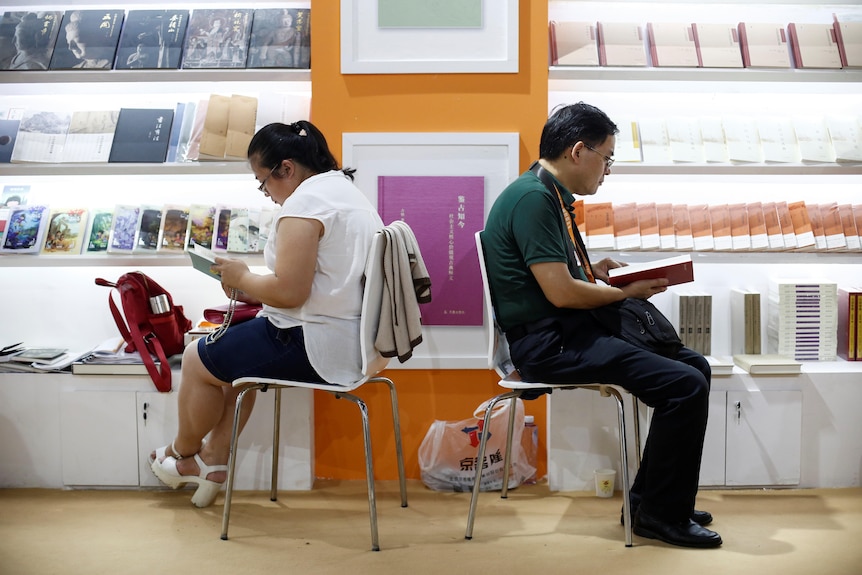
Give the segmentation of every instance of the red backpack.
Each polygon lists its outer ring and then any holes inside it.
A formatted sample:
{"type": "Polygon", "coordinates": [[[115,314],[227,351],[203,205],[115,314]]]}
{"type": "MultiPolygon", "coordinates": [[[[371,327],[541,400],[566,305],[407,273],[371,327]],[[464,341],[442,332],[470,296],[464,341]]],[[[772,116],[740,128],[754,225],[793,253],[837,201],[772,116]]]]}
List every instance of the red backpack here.
{"type": "Polygon", "coordinates": [[[169,392],[172,388],[170,367],[167,358],[184,350],[184,334],[191,329],[192,323],[184,315],[182,306],[175,306],[169,293],[157,283],[142,272],[131,272],[122,275],[115,283],[99,278],[94,281],[97,285],[115,288],[119,291],[122,305],[122,314],[115,302],[113,296],[109,293],[109,307],[126,345],[125,352],[139,351],[149,374],[157,389],[162,392],[169,392]],[[156,366],[152,354],[158,358],[160,365],[156,366]]]}

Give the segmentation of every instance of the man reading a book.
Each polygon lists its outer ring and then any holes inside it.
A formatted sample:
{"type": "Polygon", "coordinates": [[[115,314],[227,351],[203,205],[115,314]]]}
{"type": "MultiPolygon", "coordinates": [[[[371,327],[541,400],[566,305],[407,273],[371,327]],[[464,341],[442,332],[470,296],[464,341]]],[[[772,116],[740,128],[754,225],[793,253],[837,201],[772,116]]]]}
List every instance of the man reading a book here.
{"type": "Polygon", "coordinates": [[[685,347],[673,359],[647,351],[617,337],[596,319],[591,311],[627,298],[646,299],[667,289],[668,279],[645,279],[616,288],[609,285],[608,270],[623,265],[608,257],[592,266],[571,212],[576,196],[594,196],[610,171],[618,128],[600,109],[582,102],[557,109],[546,122],[540,140],[539,160],[501,193],[492,207],[482,237],[495,315],[509,342],[512,359],[524,381],[556,383],[603,383],[620,385],[654,409],[642,462],[631,489],[635,534],[680,546],[704,548],[721,546],[721,536],[703,526],[713,521],[711,514],[694,509],[707,419],[711,369],[703,356],[685,347]]]}

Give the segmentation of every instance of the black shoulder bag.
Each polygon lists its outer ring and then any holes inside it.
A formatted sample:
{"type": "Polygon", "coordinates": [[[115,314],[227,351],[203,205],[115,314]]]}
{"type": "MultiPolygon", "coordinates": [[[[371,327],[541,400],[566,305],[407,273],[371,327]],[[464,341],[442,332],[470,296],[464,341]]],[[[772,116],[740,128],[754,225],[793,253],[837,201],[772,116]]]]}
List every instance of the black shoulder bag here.
{"type": "MultiPolygon", "coordinates": [[[[625,298],[624,300],[589,310],[593,317],[613,335],[643,349],[672,359],[676,357],[683,345],[671,322],[648,300],[633,298],[625,298]]],[[[568,229],[567,255],[570,265],[580,265],[588,278],[592,277],[591,267],[586,249],[581,236],[566,207],[551,175],[536,162],[530,168],[539,178],[550,192],[557,197],[560,203],[563,227],[568,229]]]]}

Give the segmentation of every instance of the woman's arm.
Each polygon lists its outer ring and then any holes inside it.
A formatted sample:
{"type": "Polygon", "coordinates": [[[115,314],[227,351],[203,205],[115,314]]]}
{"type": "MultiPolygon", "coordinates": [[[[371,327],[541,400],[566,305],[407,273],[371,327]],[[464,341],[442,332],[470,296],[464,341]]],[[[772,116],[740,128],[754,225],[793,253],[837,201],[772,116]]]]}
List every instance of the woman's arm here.
{"type": "Polygon", "coordinates": [[[212,268],[221,274],[224,287],[239,289],[248,297],[274,307],[289,308],[301,306],[309,297],[317,262],[318,242],[324,231],[322,224],[318,220],[290,217],[278,219],[275,272],[262,275],[251,272],[245,262],[237,259],[216,257],[216,265],[212,268]]]}

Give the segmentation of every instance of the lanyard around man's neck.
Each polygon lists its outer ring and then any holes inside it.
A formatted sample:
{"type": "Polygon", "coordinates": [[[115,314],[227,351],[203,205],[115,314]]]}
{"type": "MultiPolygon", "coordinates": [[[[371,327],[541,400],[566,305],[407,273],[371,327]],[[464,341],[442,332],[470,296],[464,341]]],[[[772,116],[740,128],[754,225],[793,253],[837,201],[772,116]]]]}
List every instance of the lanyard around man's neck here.
{"type": "Polygon", "coordinates": [[[544,184],[548,190],[555,194],[559,202],[563,219],[570,239],[577,255],[577,259],[587,278],[590,283],[596,283],[589,259],[582,239],[576,225],[574,223],[568,208],[563,201],[561,193],[557,186],[556,182],[549,172],[542,167],[537,161],[530,168],[544,184]]]}

